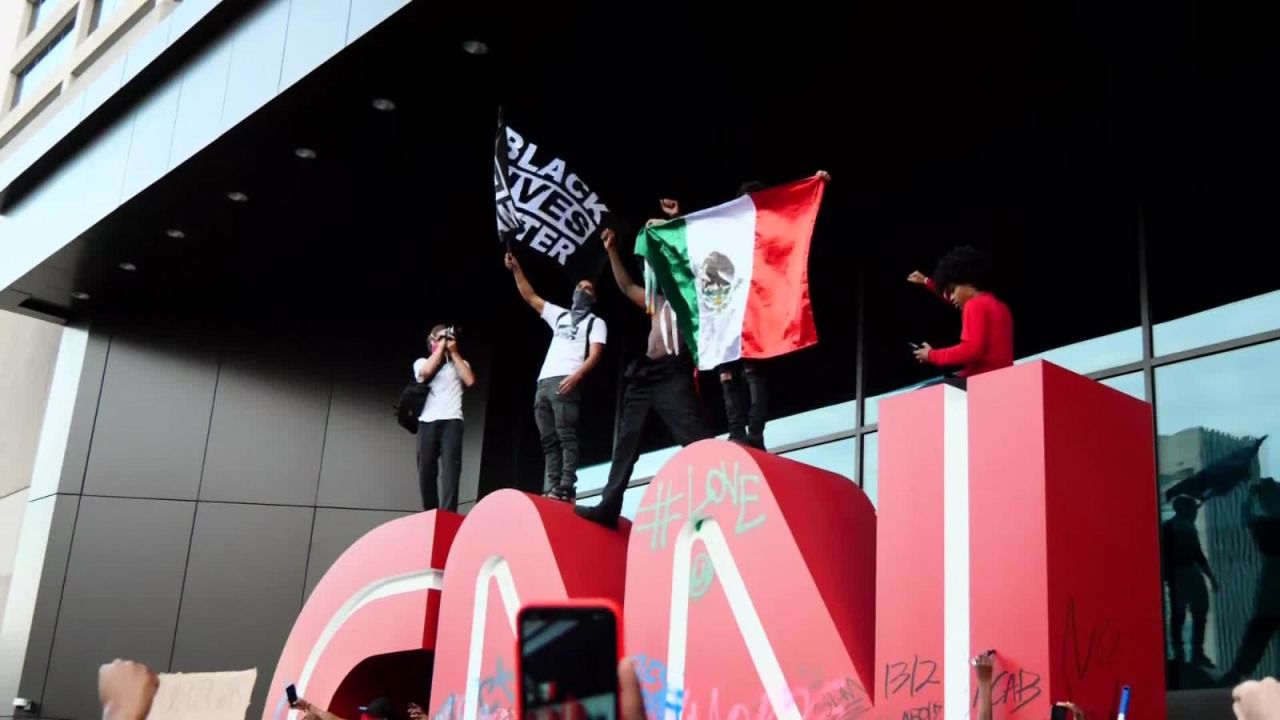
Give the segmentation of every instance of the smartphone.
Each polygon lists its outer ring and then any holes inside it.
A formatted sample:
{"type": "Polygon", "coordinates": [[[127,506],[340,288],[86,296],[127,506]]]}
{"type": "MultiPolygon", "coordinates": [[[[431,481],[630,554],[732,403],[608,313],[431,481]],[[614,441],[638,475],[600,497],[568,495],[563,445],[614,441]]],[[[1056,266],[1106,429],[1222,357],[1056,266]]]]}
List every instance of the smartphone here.
{"type": "Polygon", "coordinates": [[[917,351],[921,349],[922,345],[909,341],[908,344],[912,351],[917,351]]]}
{"type": "Polygon", "coordinates": [[[619,609],[615,603],[603,598],[528,605],[519,610],[517,621],[517,676],[520,680],[520,691],[517,697],[517,719],[522,720],[617,720],[619,715],[617,668],[623,650],[619,609]]]}
{"type": "Polygon", "coordinates": [[[287,700],[290,707],[294,706],[298,702],[298,697],[296,687],[294,684],[288,684],[285,689],[287,700]]]}

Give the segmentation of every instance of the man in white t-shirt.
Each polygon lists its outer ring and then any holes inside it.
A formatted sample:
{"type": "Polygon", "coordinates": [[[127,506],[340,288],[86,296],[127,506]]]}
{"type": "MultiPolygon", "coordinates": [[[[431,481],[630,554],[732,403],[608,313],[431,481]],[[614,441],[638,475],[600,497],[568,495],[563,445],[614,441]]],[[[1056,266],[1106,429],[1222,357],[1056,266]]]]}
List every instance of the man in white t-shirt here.
{"type": "Polygon", "coordinates": [[[510,252],[505,259],[506,267],[511,270],[521,296],[552,329],[553,336],[538,378],[535,395],[534,412],[545,460],[545,489],[549,496],[568,501],[574,501],[579,449],[576,431],[580,416],[580,382],[599,362],[607,337],[606,323],[591,312],[596,296],[594,282],[585,278],[575,287],[570,308],[566,308],[546,301],[534,292],[516,258],[510,252]]]}
{"type": "Polygon", "coordinates": [[[464,388],[472,386],[476,380],[470,366],[459,352],[453,326],[437,325],[431,331],[428,341],[431,353],[429,357],[417,359],[413,365],[413,375],[418,382],[429,383],[429,389],[419,421],[417,436],[417,461],[424,510],[442,509],[457,511],[461,461],[463,424],[462,397],[464,388]]]}

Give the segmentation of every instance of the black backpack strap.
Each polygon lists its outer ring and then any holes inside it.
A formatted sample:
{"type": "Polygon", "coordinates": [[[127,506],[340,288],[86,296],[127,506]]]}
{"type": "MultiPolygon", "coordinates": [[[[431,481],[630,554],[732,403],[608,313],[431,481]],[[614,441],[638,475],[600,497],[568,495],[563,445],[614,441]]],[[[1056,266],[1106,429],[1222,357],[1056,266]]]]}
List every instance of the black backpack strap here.
{"type": "Polygon", "coordinates": [[[590,340],[591,332],[593,324],[596,319],[594,315],[589,316],[586,331],[586,335],[584,343],[584,356],[583,358],[584,362],[588,359],[589,355],[591,341],[590,340]]]}

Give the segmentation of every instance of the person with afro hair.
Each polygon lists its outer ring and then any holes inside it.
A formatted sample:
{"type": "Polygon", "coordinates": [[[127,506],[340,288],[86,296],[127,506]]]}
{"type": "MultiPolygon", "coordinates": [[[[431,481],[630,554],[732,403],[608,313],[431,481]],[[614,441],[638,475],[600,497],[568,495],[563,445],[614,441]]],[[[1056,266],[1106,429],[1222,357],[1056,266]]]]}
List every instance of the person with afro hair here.
{"type": "Polygon", "coordinates": [[[962,311],[961,341],[954,346],[935,349],[925,342],[915,352],[917,361],[945,368],[961,368],[954,374],[959,378],[967,378],[986,372],[1011,366],[1013,362],[1013,319],[1008,306],[996,297],[990,290],[991,265],[987,254],[973,247],[967,245],[954,248],[939,260],[931,278],[917,270],[909,275],[908,282],[925,286],[962,311]]]}

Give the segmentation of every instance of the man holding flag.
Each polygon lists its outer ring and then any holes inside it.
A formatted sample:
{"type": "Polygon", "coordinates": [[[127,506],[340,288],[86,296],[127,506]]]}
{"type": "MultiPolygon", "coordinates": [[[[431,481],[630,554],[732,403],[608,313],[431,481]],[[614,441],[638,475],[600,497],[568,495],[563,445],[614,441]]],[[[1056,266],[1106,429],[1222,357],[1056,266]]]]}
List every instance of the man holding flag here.
{"type": "Polygon", "coordinates": [[[621,511],[623,496],[639,453],[644,429],[650,409],[655,411],[677,443],[683,446],[712,436],[698,408],[693,381],[693,367],[672,310],[660,293],[647,295],[644,287],[634,282],[617,246],[616,235],[612,229],[605,229],[601,235],[618,286],[624,297],[650,314],[650,327],[645,355],[630,363],[624,373],[626,383],[616,432],[609,477],[600,502],[597,506],[575,508],[577,515],[609,527],[615,527],[621,511]]]}
{"type": "Polygon", "coordinates": [[[579,281],[573,292],[571,305],[567,308],[546,301],[534,291],[515,255],[507,252],[505,265],[512,273],[521,298],[551,327],[553,336],[537,380],[534,405],[535,419],[545,460],[545,491],[548,496],[572,502],[576,496],[576,474],[579,452],[577,430],[580,413],[580,382],[600,362],[607,336],[606,323],[591,312],[596,299],[595,283],[589,279],[579,281]]]}
{"type": "MultiPolygon", "coordinates": [[[[811,179],[743,195],[728,203],[679,218],[650,223],[637,237],[635,252],[645,259],[645,287],[634,284],[618,251],[614,234],[607,229],[602,236],[619,287],[624,295],[651,314],[648,352],[629,367],[609,478],[599,506],[577,509],[579,516],[614,527],[638,453],[641,436],[650,406],[654,408],[680,446],[711,436],[696,406],[691,368],[711,370],[741,359],[772,358],[818,342],[809,300],[807,274],[808,250],[827,175],[822,171],[811,179]]],[[[678,204],[665,200],[662,207],[669,218],[678,214],[678,204]]]]}

